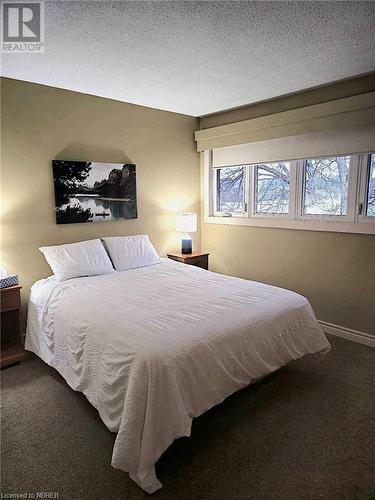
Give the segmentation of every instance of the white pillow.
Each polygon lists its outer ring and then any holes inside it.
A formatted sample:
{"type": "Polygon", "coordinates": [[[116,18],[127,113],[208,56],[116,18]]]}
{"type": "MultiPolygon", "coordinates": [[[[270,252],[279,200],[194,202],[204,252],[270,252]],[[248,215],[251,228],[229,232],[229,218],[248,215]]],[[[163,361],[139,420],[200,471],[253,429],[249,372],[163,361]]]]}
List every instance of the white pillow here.
{"type": "Polygon", "coordinates": [[[122,271],[152,265],[161,262],[161,260],[149,239],[148,235],[135,235],[137,236],[115,237],[111,237],[103,238],[114,267],[118,271],[122,271]]]}
{"type": "Polygon", "coordinates": [[[95,239],[76,243],[54,246],[42,247],[38,249],[42,252],[58,281],[64,281],[72,278],[79,277],[105,274],[115,272],[103,245],[99,239],[95,239]]]}

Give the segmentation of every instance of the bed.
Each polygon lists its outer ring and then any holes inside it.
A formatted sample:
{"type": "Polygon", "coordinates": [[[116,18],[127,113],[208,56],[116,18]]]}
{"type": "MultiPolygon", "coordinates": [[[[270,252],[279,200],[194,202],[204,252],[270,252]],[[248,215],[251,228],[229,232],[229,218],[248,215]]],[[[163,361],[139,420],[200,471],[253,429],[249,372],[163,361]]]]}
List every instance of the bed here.
{"type": "Polygon", "coordinates": [[[124,470],[145,492],[152,493],[162,487],[155,473],[155,462],[177,437],[190,436],[192,419],[224,400],[227,396],[287,364],[308,354],[321,356],[329,352],[330,346],[306,298],[291,291],[260,283],[222,275],[162,258],[160,263],[141,268],[97,276],[75,278],[59,283],[54,276],[36,282],[31,290],[26,341],[26,347],[59,372],[73,390],[82,392],[96,409],[107,428],[117,434],[112,457],[112,467],[124,470]]]}

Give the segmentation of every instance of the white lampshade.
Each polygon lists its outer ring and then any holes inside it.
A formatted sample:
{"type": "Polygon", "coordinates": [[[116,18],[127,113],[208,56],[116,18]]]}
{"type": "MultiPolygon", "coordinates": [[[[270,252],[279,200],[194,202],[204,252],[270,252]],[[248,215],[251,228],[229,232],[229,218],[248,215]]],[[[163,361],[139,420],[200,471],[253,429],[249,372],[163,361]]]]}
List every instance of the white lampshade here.
{"type": "Polygon", "coordinates": [[[176,230],[177,232],[188,233],[196,232],[197,230],[197,214],[195,213],[179,213],[177,214],[176,215],[176,230]]]}

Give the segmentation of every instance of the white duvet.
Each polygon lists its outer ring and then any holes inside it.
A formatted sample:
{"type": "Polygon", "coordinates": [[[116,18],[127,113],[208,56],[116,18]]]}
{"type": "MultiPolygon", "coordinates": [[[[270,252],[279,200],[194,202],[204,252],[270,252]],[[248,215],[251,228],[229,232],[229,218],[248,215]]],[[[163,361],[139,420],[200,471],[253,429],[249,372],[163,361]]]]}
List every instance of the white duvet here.
{"type": "Polygon", "coordinates": [[[307,300],[294,292],[263,284],[213,273],[191,266],[165,260],[152,266],[94,277],[78,278],[59,283],[53,277],[38,281],[31,289],[26,346],[59,372],[73,389],[84,393],[97,410],[106,426],[117,435],[113,451],[112,466],[129,472],[130,477],[149,494],[162,487],[155,474],[155,464],[161,455],[176,438],[190,435],[192,419],[220,402],[232,393],[288,363],[309,353],[325,353],[331,348],[307,300]]]}

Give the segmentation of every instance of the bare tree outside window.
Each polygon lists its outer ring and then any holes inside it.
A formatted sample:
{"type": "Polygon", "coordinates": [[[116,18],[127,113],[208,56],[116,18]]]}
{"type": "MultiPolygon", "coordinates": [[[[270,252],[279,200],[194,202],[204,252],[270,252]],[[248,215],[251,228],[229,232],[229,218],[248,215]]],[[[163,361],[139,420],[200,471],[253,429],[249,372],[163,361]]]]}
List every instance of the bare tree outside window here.
{"type": "Polygon", "coordinates": [[[255,168],[256,181],[255,179],[256,193],[256,212],[266,214],[287,214],[289,211],[289,197],[290,175],[290,163],[278,162],[280,163],[272,163],[257,165],[255,168]]]}
{"type": "Polygon", "coordinates": [[[305,165],[304,213],[310,215],[323,215],[342,216],[347,214],[347,204],[348,186],[350,163],[350,156],[338,157],[306,160],[305,165]]]}
{"type": "Polygon", "coordinates": [[[368,184],[367,199],[367,210],[366,215],[369,216],[375,216],[375,153],[373,153],[370,157],[369,180],[368,184]]]}
{"type": "Polygon", "coordinates": [[[217,211],[227,213],[245,212],[246,209],[245,204],[245,166],[237,166],[235,167],[227,167],[218,169],[217,174],[217,211]]]}
{"type": "Polygon", "coordinates": [[[356,233],[366,233],[375,234],[375,152],[356,155],[346,155],[305,159],[282,160],[265,163],[252,163],[221,167],[212,166],[210,172],[209,194],[214,198],[214,207],[210,216],[217,219],[211,221],[221,223],[220,217],[233,215],[238,217],[224,223],[266,226],[272,227],[272,219],[277,219],[276,227],[284,227],[338,231],[343,230],[339,227],[345,222],[347,230],[356,233]]]}

